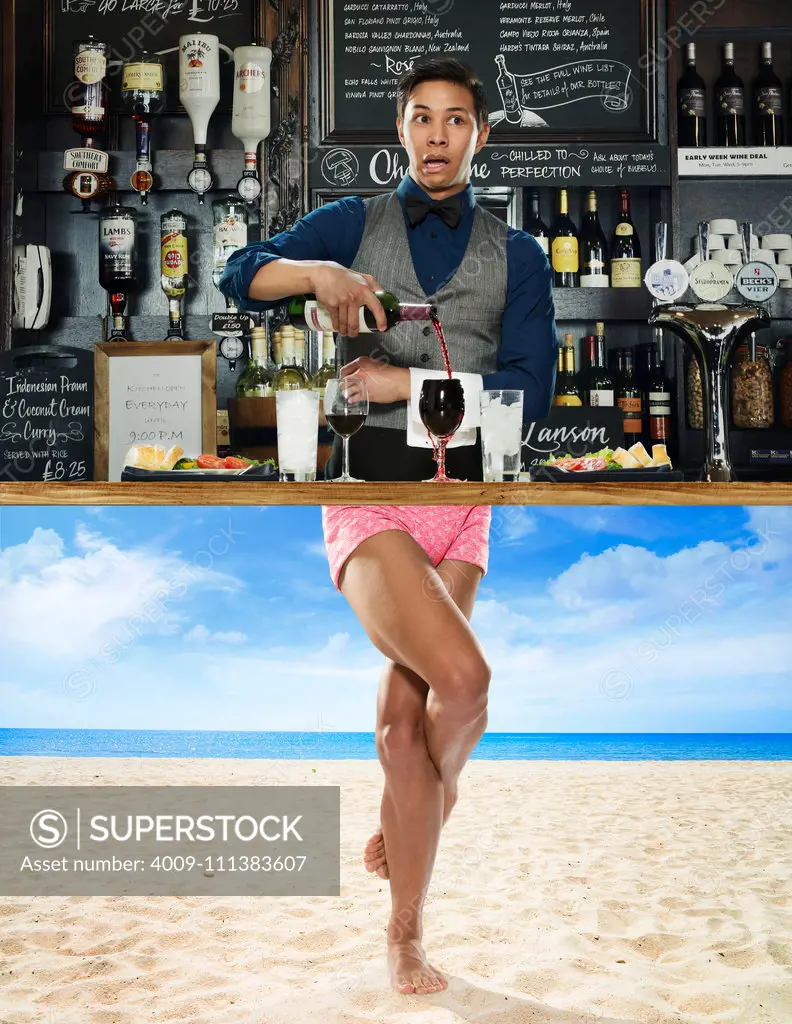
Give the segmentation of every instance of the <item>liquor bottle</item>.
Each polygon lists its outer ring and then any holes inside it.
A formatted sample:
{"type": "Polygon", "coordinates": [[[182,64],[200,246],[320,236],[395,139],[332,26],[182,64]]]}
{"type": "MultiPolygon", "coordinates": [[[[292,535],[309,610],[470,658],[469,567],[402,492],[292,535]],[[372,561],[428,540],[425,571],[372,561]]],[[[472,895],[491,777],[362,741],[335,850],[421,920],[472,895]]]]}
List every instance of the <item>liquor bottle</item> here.
{"type": "Polygon", "coordinates": [[[643,424],[641,391],[635,377],[633,352],[629,349],[621,349],[620,354],[620,364],[615,390],[615,397],[616,403],[622,411],[625,440],[625,446],[630,446],[641,440],[643,424]]]}
{"type": "Polygon", "coordinates": [[[564,345],[559,348],[559,355],[558,370],[555,393],[552,405],[557,406],[570,406],[577,407],[582,406],[582,397],[575,367],[575,358],[574,335],[568,332],[565,336],[564,345]]]}
{"type": "Polygon", "coordinates": [[[588,370],[583,386],[583,400],[586,405],[597,407],[614,406],[615,400],[614,381],[607,367],[604,323],[598,322],[596,326],[596,335],[586,337],[588,353],[588,370]]]}
{"type": "Polygon", "coordinates": [[[629,191],[621,188],[620,193],[620,208],[619,217],[614,232],[611,251],[611,282],[613,288],[641,288],[642,282],[640,241],[631,216],[629,191]]]}
{"type": "Polygon", "coordinates": [[[707,146],[706,131],[706,83],[696,70],[696,44],[690,42],[686,47],[686,69],[678,84],[678,142],[680,147],[702,148],[707,146]]]}
{"type": "Polygon", "coordinates": [[[306,357],[306,352],[305,331],[293,328],[293,352],[294,356],[293,363],[302,375],[305,388],[310,386],[311,375],[308,372],[305,365],[306,357]]]}
{"type": "Polygon", "coordinates": [[[745,145],[745,111],[744,82],[735,72],[734,43],[726,43],[723,48],[723,69],[715,84],[716,137],[718,146],[740,147],[745,145]]]}
{"type": "Polygon", "coordinates": [[[239,47],[234,50],[235,78],[232,121],[232,133],[243,143],[245,154],[245,171],[237,186],[238,193],[247,202],[253,202],[261,195],[262,187],[257,168],[257,156],[259,144],[270,134],[270,71],[273,51],[266,47],[252,45],[239,47]]]}
{"type": "Polygon", "coordinates": [[[270,397],[274,396],[273,379],[273,371],[268,367],[266,327],[254,327],[251,332],[250,344],[251,348],[251,355],[236,384],[236,397],[270,397]]]}
{"type": "Polygon", "coordinates": [[[142,51],[124,64],[122,71],[122,99],[126,109],[133,117],[136,127],[136,169],[131,178],[132,188],[140,194],[141,204],[146,206],[148,193],[153,186],[153,166],[151,156],[151,122],[164,108],[166,83],[164,66],[159,56],[142,51]]]}
{"type": "Polygon", "coordinates": [[[559,189],[558,212],[552,228],[551,259],[554,275],[554,283],[556,287],[577,287],[579,283],[579,240],[576,228],[569,216],[568,193],[567,189],[559,189]]]}
{"type": "Polygon", "coordinates": [[[207,136],[209,122],[220,98],[219,40],[217,36],[198,32],[181,36],[179,40],[180,100],[191,121],[194,137],[194,165],[188,176],[188,185],[199,197],[199,202],[203,203],[203,195],[212,188],[213,180],[207,165],[207,136]]]}
{"type": "Polygon", "coordinates": [[[126,319],[127,295],[135,289],[137,282],[137,266],[136,223],[134,209],[115,205],[102,210],[99,217],[99,278],[101,286],[109,293],[113,323],[110,339],[126,340],[126,319]]]}
{"type": "Polygon", "coordinates": [[[647,410],[647,424],[646,439],[649,444],[665,443],[670,455],[674,442],[674,437],[671,384],[665,375],[663,363],[657,343],[652,343],[650,347],[650,369],[645,391],[645,406],[647,410]]]}
{"type": "Polygon", "coordinates": [[[71,109],[73,130],[83,138],[85,146],[92,147],[96,139],[104,134],[106,129],[109,104],[109,94],[105,80],[107,69],[107,45],[90,35],[85,40],[76,44],[74,65],[75,79],[72,94],[73,103],[71,109]]]}
{"type": "Polygon", "coordinates": [[[507,121],[512,124],[519,124],[522,119],[522,110],[515,76],[506,67],[504,55],[499,55],[495,58],[499,72],[497,80],[497,84],[504,107],[504,111],[507,121]]]}
{"type": "Polygon", "coordinates": [[[178,210],[174,209],[161,216],[161,286],[169,301],[169,329],[165,340],[178,339],[184,341],[183,302],[187,287],[189,269],[188,258],[188,247],[186,235],[186,217],[178,210]]]}
{"type": "MultiPolygon", "coordinates": [[[[228,259],[233,253],[247,245],[249,221],[247,208],[244,203],[234,196],[229,196],[224,199],[216,200],[212,203],[213,215],[213,284],[218,287],[228,259]]],[[[233,300],[226,297],[227,311],[236,312],[238,308],[233,300]]]]}
{"type": "Polygon", "coordinates": [[[309,385],[312,390],[318,390],[323,398],[326,388],[327,382],[337,378],[335,340],[332,332],[320,332],[319,336],[322,353],[322,364],[310,381],[309,385]]]}
{"type": "MultiPolygon", "coordinates": [[[[332,332],[333,328],[331,314],[317,302],[315,294],[293,296],[288,307],[288,314],[290,322],[294,327],[305,330],[332,332]]],[[[436,320],[438,311],[434,304],[402,304],[391,292],[375,292],[385,310],[388,331],[402,321],[425,321],[436,320]]],[[[373,333],[378,331],[374,313],[365,305],[360,311],[359,332],[364,333],[373,333]]]]}
{"type": "Polygon", "coordinates": [[[773,70],[772,42],[763,42],[761,49],[761,67],[753,87],[755,143],[759,146],[781,146],[783,137],[783,87],[780,79],[773,70]]]}
{"type": "Polygon", "coordinates": [[[610,283],[609,272],[609,259],[607,243],[599,219],[596,191],[589,191],[586,195],[586,210],[580,234],[580,259],[581,263],[580,286],[587,288],[608,288],[610,283]]]}
{"type": "Polygon", "coordinates": [[[540,194],[538,189],[534,189],[529,191],[529,214],[525,224],[525,230],[533,236],[539,243],[548,258],[550,254],[550,242],[548,228],[542,220],[540,213],[540,194]]]}
{"type": "Polygon", "coordinates": [[[273,391],[302,389],[306,387],[306,380],[295,363],[294,348],[295,340],[293,331],[286,326],[281,328],[282,362],[272,378],[273,391]]]}

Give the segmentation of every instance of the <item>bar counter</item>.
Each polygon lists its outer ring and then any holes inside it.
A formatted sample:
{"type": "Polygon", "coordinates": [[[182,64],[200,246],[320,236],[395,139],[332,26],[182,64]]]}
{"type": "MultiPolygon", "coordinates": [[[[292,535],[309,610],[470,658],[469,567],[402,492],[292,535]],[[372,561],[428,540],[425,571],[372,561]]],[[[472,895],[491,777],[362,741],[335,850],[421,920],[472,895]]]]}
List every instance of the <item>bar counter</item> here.
{"type": "Polygon", "coordinates": [[[419,483],[310,484],[185,482],[181,483],[95,483],[22,483],[0,484],[0,506],[48,505],[348,505],[536,505],[725,506],[792,505],[792,483],[766,482],[709,483],[699,482],[658,484],[646,483],[575,483],[565,484],[543,483],[491,484],[462,482],[458,484],[430,485],[419,483]]]}

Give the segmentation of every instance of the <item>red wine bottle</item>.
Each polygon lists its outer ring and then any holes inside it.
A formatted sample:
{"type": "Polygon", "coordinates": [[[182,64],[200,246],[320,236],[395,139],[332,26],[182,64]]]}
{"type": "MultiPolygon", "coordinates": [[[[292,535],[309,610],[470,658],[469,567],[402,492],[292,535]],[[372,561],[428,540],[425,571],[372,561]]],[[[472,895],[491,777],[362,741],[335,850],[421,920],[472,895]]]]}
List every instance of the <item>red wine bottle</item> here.
{"type": "Polygon", "coordinates": [[[706,83],[696,70],[696,45],[692,43],[686,45],[686,69],[678,84],[678,146],[700,148],[706,146],[706,83]]]}
{"type": "Polygon", "coordinates": [[[744,83],[735,70],[734,43],[726,43],[723,48],[723,68],[720,76],[715,84],[715,106],[717,130],[717,145],[725,147],[741,147],[745,145],[745,94],[744,83]]]}
{"type": "Polygon", "coordinates": [[[554,283],[556,287],[578,287],[580,263],[579,248],[579,236],[574,224],[569,215],[568,190],[559,189],[558,212],[552,228],[551,260],[554,273],[554,283]]]}
{"type": "Polygon", "coordinates": [[[761,50],[761,66],[753,88],[753,104],[755,143],[759,146],[781,146],[783,135],[783,84],[773,68],[772,42],[763,42],[761,50]]]}
{"type": "Polygon", "coordinates": [[[550,252],[550,241],[548,228],[542,220],[540,212],[540,194],[538,189],[529,190],[529,213],[524,225],[524,229],[534,237],[540,245],[545,253],[549,258],[550,252]]]}
{"type": "Polygon", "coordinates": [[[611,253],[611,282],[613,288],[639,288],[642,284],[640,240],[631,216],[630,197],[627,189],[620,189],[620,213],[614,232],[611,253]]]}
{"type": "Polygon", "coordinates": [[[634,358],[631,349],[624,349],[620,351],[619,370],[615,395],[616,403],[622,411],[625,440],[625,445],[628,447],[641,440],[642,426],[642,401],[641,392],[634,374],[634,358]]]}

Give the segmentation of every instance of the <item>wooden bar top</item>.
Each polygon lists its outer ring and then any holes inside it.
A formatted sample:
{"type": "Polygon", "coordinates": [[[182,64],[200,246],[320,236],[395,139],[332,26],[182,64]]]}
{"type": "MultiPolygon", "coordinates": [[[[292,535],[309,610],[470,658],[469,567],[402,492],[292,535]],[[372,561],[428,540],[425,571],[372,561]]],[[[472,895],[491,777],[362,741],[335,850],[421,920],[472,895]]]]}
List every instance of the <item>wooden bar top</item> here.
{"type": "Polygon", "coordinates": [[[64,483],[0,483],[0,506],[43,505],[345,505],[617,505],[640,506],[723,505],[727,506],[792,505],[792,483],[781,482],[725,483],[572,483],[566,484],[542,483],[489,484],[467,482],[455,484],[389,483],[339,484],[334,483],[288,484],[255,482],[113,483],[64,483]]]}

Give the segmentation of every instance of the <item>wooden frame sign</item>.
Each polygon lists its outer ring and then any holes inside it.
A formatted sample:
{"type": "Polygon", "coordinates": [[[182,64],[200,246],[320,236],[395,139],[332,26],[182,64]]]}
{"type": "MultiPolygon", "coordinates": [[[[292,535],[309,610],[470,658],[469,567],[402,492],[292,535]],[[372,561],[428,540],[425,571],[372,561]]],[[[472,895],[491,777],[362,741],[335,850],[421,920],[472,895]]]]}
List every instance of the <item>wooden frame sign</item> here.
{"type": "Polygon", "coordinates": [[[125,455],[134,443],[162,445],[167,449],[177,444],[189,455],[216,454],[216,388],[217,354],[215,341],[133,342],[118,341],[100,343],[95,346],[95,405],[94,438],[95,480],[120,481],[125,455]]]}

